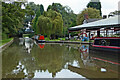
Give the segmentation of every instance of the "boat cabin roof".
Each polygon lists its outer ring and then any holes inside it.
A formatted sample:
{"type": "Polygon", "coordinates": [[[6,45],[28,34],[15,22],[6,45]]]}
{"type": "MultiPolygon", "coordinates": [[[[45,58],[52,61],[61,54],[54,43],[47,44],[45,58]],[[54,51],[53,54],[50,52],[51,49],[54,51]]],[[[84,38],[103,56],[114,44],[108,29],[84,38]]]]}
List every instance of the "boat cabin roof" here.
{"type": "Polygon", "coordinates": [[[120,39],[120,37],[96,37],[93,39],[120,39]]]}

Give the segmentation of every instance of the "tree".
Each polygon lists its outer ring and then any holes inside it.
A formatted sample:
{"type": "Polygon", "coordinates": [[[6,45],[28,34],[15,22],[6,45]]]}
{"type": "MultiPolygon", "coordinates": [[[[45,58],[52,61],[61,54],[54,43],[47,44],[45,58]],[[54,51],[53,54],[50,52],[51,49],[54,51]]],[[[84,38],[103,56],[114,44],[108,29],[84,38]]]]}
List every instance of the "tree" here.
{"type": "Polygon", "coordinates": [[[41,15],[39,10],[38,10],[35,17],[32,22],[34,24],[32,26],[35,32],[37,33],[36,30],[36,26],[37,28],[36,24],[37,26],[38,17],[41,15]]]}
{"type": "Polygon", "coordinates": [[[41,3],[40,8],[41,15],[43,15],[44,9],[44,7],[41,3]]]}
{"type": "Polygon", "coordinates": [[[108,16],[120,15],[120,11],[113,11],[115,12],[110,12],[108,16]]]}
{"type": "Polygon", "coordinates": [[[96,9],[91,8],[87,8],[85,9],[77,15],[77,25],[79,25],[83,24],[84,19],[84,15],[87,13],[89,17],[89,18],[94,19],[98,19],[102,18],[99,13],[100,13],[100,11],[96,9]]]}
{"type": "Polygon", "coordinates": [[[3,34],[8,34],[12,36],[17,34],[19,30],[19,29],[23,27],[23,21],[25,18],[25,14],[26,10],[22,9],[21,6],[23,3],[21,2],[16,2],[8,4],[4,2],[2,2],[2,30],[3,34]]]}
{"type": "Polygon", "coordinates": [[[28,27],[28,23],[30,22],[31,24],[34,17],[35,13],[31,8],[31,7],[27,5],[26,8],[26,12],[24,22],[24,26],[28,27]]]}
{"type": "Polygon", "coordinates": [[[0,39],[2,39],[2,5],[0,1],[0,39]]]}
{"type": "Polygon", "coordinates": [[[94,8],[100,11],[100,16],[102,16],[101,6],[101,2],[98,0],[95,2],[92,1],[92,0],[87,4],[87,8],[92,7],[90,8],[94,8]]]}
{"type": "MultiPolygon", "coordinates": [[[[63,30],[62,35],[66,36],[65,35],[67,36],[68,34],[68,29],[72,24],[76,25],[76,19],[77,15],[73,13],[73,10],[68,6],[63,6],[59,3],[51,3],[53,4],[48,6],[47,11],[50,10],[50,9],[55,11],[61,14],[62,15],[63,23],[63,30]]],[[[72,25],[72,27],[73,27],[73,26],[72,25]]]]}
{"type": "Polygon", "coordinates": [[[42,16],[44,11],[44,7],[41,3],[41,5],[38,4],[37,6],[34,2],[29,2],[28,6],[34,11],[35,15],[34,14],[34,19],[32,21],[33,25],[32,23],[32,26],[36,34],[37,33],[36,30],[36,26],[37,28],[36,24],[37,25],[38,18],[41,14],[42,16]]]}
{"type": "Polygon", "coordinates": [[[50,18],[42,16],[41,15],[38,19],[37,24],[37,33],[47,35],[49,38],[51,33],[52,27],[52,23],[50,19],[50,18]]]}
{"type": "Polygon", "coordinates": [[[61,14],[55,11],[49,10],[50,11],[45,11],[42,16],[39,17],[37,23],[37,28],[36,26],[37,30],[38,35],[39,34],[43,34],[48,36],[49,38],[51,34],[52,35],[55,35],[53,36],[60,35],[61,35],[63,30],[63,22],[61,14]]]}
{"type": "Polygon", "coordinates": [[[41,15],[42,13],[43,15],[44,10],[44,6],[41,4],[39,5],[38,3],[37,5],[33,2],[29,2],[28,5],[35,13],[36,15],[39,10],[41,15]]]}

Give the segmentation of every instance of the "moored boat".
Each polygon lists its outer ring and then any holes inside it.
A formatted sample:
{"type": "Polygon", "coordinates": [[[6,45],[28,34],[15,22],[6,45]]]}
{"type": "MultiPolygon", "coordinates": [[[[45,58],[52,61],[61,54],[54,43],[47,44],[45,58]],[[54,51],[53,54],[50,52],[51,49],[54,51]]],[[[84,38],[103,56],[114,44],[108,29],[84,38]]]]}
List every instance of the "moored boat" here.
{"type": "Polygon", "coordinates": [[[40,35],[38,39],[38,43],[44,43],[45,41],[45,39],[43,35],[40,35]]]}
{"type": "Polygon", "coordinates": [[[37,36],[39,35],[35,36],[35,39],[37,43],[42,43],[46,42],[44,36],[42,35],[37,36]]]}
{"type": "Polygon", "coordinates": [[[113,51],[119,53],[120,53],[120,37],[96,37],[95,39],[94,37],[94,42],[92,46],[91,45],[90,49],[95,50],[109,51],[113,51]]]}

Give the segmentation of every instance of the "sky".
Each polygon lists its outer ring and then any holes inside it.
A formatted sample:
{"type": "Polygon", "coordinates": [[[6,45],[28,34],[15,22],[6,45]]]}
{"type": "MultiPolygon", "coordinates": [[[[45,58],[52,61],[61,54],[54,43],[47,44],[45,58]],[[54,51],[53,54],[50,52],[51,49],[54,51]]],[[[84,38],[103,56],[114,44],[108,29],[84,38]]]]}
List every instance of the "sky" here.
{"type": "MultiPolygon", "coordinates": [[[[34,2],[36,4],[43,4],[45,10],[47,10],[47,7],[53,3],[53,2],[56,3],[60,3],[64,6],[68,6],[71,7],[71,8],[74,12],[76,14],[80,13],[85,7],[86,9],[86,6],[89,2],[91,0],[28,0],[28,2],[34,2]]],[[[120,0],[100,0],[102,7],[102,15],[107,15],[111,12],[116,11],[114,10],[118,10],[118,3],[120,0]]]]}

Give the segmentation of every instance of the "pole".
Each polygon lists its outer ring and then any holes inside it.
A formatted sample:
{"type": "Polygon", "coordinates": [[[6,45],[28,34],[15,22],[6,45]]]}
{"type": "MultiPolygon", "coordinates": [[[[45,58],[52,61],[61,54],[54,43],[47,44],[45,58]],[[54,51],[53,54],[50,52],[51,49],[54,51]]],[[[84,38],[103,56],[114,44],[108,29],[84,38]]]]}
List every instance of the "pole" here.
{"type": "Polygon", "coordinates": [[[100,37],[100,31],[97,31],[97,37],[100,37]]]}

